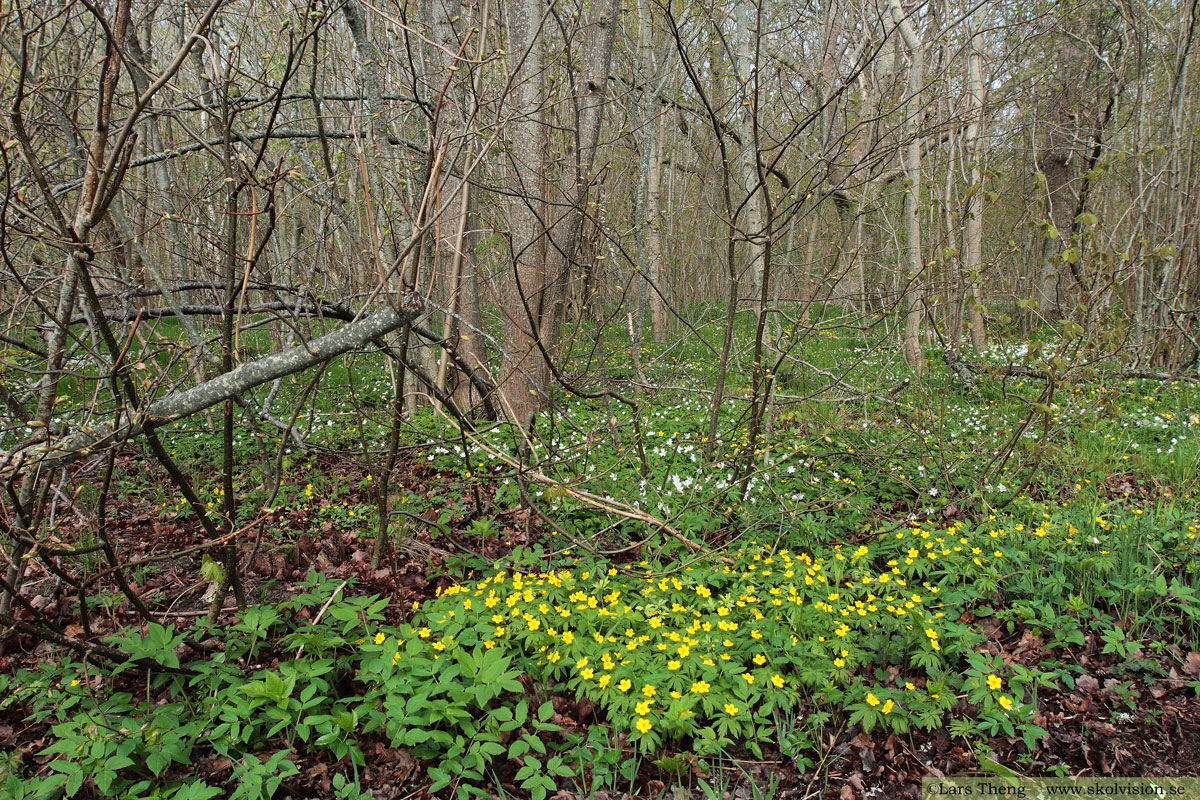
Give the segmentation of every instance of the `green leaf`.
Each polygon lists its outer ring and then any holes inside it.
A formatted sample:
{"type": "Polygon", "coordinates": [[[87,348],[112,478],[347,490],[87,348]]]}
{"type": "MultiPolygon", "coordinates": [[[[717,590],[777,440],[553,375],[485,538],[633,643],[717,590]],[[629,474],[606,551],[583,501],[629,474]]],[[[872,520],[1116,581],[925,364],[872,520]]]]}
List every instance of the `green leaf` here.
{"type": "Polygon", "coordinates": [[[83,783],[84,775],[82,769],[77,768],[75,772],[70,773],[65,786],[66,794],[69,797],[76,795],[79,791],[83,783]]]}
{"type": "Polygon", "coordinates": [[[204,554],[200,568],[200,574],[203,579],[212,583],[223,584],[226,579],[226,574],[222,566],[207,554],[204,554]]]}
{"type": "Polygon", "coordinates": [[[1005,766],[997,762],[993,759],[980,753],[977,757],[981,767],[985,770],[993,774],[1003,778],[1008,779],[1009,783],[1015,786],[1019,785],[1020,774],[1005,766]]]}
{"type": "Polygon", "coordinates": [[[447,771],[435,766],[430,766],[427,771],[428,776],[434,781],[428,788],[428,793],[432,794],[448,786],[453,778],[447,771]]]}
{"type": "Polygon", "coordinates": [[[456,649],[455,656],[460,668],[460,674],[467,678],[474,678],[479,670],[479,666],[477,663],[478,654],[472,654],[463,649],[456,649]]]}

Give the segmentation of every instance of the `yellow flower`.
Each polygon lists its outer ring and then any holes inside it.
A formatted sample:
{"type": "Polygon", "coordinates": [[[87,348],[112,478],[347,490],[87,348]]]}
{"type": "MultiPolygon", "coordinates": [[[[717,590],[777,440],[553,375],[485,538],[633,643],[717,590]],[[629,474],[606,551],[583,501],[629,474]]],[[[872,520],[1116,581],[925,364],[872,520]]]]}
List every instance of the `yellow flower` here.
{"type": "Polygon", "coordinates": [[[646,734],[652,729],[652,725],[648,719],[643,717],[638,719],[636,726],[637,730],[642,734],[646,734]]]}
{"type": "Polygon", "coordinates": [[[574,639],[573,633],[569,631],[564,631],[562,635],[562,639],[563,643],[569,645],[573,643],[574,639]]]}
{"type": "Polygon", "coordinates": [[[782,688],[785,682],[781,675],[775,674],[771,679],[772,684],[777,688],[782,688]]]}
{"type": "Polygon", "coordinates": [[[423,627],[418,632],[418,636],[421,638],[428,638],[431,634],[431,630],[427,627],[423,627]]]}
{"type": "Polygon", "coordinates": [[[690,689],[691,693],[700,694],[708,693],[710,689],[710,684],[704,681],[699,681],[693,683],[690,689]]]}
{"type": "Polygon", "coordinates": [[[883,706],[881,710],[883,714],[889,714],[894,707],[894,702],[889,698],[883,706]]]}
{"type": "Polygon", "coordinates": [[[1001,707],[1006,710],[1010,710],[1012,708],[1013,704],[1012,700],[1008,697],[1002,694],[998,699],[998,701],[1001,707]]]}
{"type": "Polygon", "coordinates": [[[70,683],[70,687],[75,687],[79,685],[80,681],[77,679],[73,679],[70,683]]]}
{"type": "Polygon", "coordinates": [[[1002,688],[1003,680],[994,674],[987,677],[987,682],[988,688],[994,691],[1002,688]]]}
{"type": "Polygon", "coordinates": [[[648,714],[650,707],[654,702],[651,698],[638,703],[635,707],[635,713],[640,716],[644,716],[648,714]]]}
{"type": "Polygon", "coordinates": [[[731,716],[735,716],[739,713],[739,709],[733,704],[728,703],[724,705],[724,709],[727,714],[731,716]]]}
{"type": "Polygon", "coordinates": [[[681,668],[681,661],[672,660],[674,661],[668,661],[667,668],[670,671],[675,671],[681,668]]]}
{"type": "Polygon", "coordinates": [[[866,702],[872,707],[880,705],[880,700],[873,693],[869,693],[866,697],[866,702]]]}
{"type": "Polygon", "coordinates": [[[753,659],[753,663],[760,666],[766,663],[766,658],[761,654],[756,654],[753,659]]]}
{"type": "Polygon", "coordinates": [[[401,652],[397,652],[393,655],[392,664],[394,666],[397,664],[401,657],[401,652]]]}
{"type": "Polygon", "coordinates": [[[607,687],[611,680],[611,675],[607,674],[602,674],[598,681],[599,688],[603,689],[607,687]]]}
{"type": "Polygon", "coordinates": [[[586,680],[591,680],[594,674],[594,670],[590,668],[581,671],[581,677],[586,680]]]}
{"type": "Polygon", "coordinates": [[[379,645],[383,644],[386,639],[386,635],[381,632],[375,635],[374,640],[375,644],[379,645]]]}
{"type": "Polygon", "coordinates": [[[656,693],[656,688],[652,685],[645,685],[642,690],[642,693],[647,697],[653,697],[656,693]]]}
{"type": "Polygon", "coordinates": [[[628,692],[632,685],[630,679],[623,679],[617,684],[617,688],[622,692],[628,692]]]}

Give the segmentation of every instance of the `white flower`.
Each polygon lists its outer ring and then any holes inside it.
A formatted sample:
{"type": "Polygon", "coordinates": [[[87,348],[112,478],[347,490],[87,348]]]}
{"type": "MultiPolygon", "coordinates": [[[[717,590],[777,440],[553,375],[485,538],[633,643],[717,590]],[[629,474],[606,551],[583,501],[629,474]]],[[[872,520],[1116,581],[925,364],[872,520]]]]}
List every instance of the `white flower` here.
{"type": "Polygon", "coordinates": [[[930,488],[928,491],[929,496],[934,497],[938,496],[939,491],[935,488],[930,488]]]}

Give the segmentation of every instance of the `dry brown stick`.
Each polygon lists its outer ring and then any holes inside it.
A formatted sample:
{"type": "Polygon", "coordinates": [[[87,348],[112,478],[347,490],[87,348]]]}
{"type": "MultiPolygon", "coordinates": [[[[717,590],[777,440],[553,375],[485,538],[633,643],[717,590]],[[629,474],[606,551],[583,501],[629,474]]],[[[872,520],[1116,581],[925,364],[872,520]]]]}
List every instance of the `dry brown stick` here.
{"type": "MultiPolygon", "coordinates": [[[[343,580],[335,589],[313,620],[311,624],[314,626],[318,624],[323,615],[347,584],[347,581],[343,580]]],[[[298,660],[304,651],[304,643],[301,643],[297,650],[293,660],[298,660]]]]}

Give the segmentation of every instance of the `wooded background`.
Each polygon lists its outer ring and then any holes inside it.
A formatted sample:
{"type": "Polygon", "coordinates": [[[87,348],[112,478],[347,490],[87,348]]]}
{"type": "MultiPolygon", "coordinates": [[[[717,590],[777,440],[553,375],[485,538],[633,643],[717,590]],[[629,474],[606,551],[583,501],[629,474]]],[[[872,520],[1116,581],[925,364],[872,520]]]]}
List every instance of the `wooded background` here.
{"type": "MultiPolygon", "coordinates": [[[[227,475],[231,474],[233,428],[244,424],[295,433],[271,402],[281,378],[372,342],[396,363],[394,414],[434,401],[465,420],[479,415],[526,424],[563,387],[575,396],[613,399],[574,367],[597,346],[570,334],[584,324],[627,332],[635,368],[644,342],[701,336],[720,369],[711,411],[715,431],[736,322],[753,317],[752,396],[766,400],[789,341],[827,325],[889,330],[916,379],[929,353],[983,351],[992,328],[1067,331],[1090,357],[1168,373],[1195,372],[1200,346],[1196,139],[1200,94],[1192,90],[1198,2],[816,0],[804,3],[494,0],[459,2],[159,3],[17,2],[0,7],[2,186],[0,249],[8,358],[1,383],[11,558],[0,614],[8,615],[20,558],[38,530],[61,463],[141,433],[174,480],[184,479],[155,435],[156,426],[222,403],[227,475]],[[67,377],[74,393],[93,398],[88,416],[65,423],[58,409],[67,377]],[[148,323],[176,319],[175,341],[146,334],[148,323]],[[246,344],[253,329],[269,330],[270,346],[246,344]],[[270,383],[266,401],[246,402],[245,392],[270,383]]],[[[229,534],[232,506],[222,521],[199,514],[213,540],[229,534]]]]}

